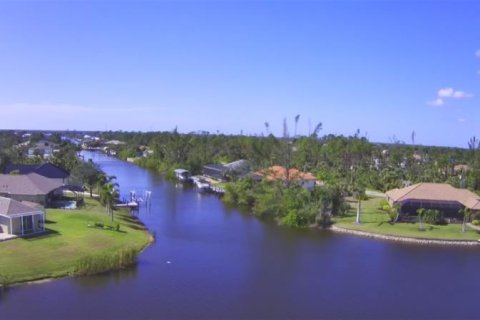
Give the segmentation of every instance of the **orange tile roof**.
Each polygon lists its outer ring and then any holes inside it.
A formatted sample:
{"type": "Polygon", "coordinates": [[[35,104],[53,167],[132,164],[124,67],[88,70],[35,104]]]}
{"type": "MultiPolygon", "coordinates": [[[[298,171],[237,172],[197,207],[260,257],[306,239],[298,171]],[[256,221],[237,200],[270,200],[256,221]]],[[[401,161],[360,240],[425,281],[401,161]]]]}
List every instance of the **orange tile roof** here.
{"type": "Polygon", "coordinates": [[[468,190],[456,188],[448,184],[440,183],[420,183],[404,188],[390,190],[386,192],[387,197],[395,203],[410,200],[419,200],[459,202],[466,207],[475,210],[480,210],[480,196],[468,190]]]}
{"type": "MultiPolygon", "coordinates": [[[[266,178],[268,181],[281,180],[287,180],[287,171],[285,167],[276,165],[266,169],[255,172],[256,175],[266,178]]],[[[288,171],[288,180],[317,180],[315,176],[308,172],[302,172],[294,168],[290,168],[288,171]]]]}

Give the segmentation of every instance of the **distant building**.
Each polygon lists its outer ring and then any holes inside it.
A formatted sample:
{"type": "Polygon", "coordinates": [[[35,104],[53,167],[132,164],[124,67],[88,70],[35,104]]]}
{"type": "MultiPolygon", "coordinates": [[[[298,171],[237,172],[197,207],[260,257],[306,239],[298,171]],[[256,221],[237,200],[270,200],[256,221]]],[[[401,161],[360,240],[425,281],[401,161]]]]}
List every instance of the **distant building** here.
{"type": "Polygon", "coordinates": [[[458,174],[459,173],[465,174],[466,173],[470,170],[470,167],[466,164],[456,164],[453,169],[454,173],[458,174]]]}
{"type": "Polygon", "coordinates": [[[23,175],[31,173],[35,173],[48,178],[61,179],[64,183],[70,174],[65,170],[53,164],[49,163],[44,163],[42,164],[27,165],[19,164],[21,165],[13,164],[8,164],[4,170],[4,174],[16,174],[23,175]]]}
{"type": "Polygon", "coordinates": [[[47,140],[40,140],[28,149],[27,153],[28,157],[32,158],[38,156],[46,160],[47,159],[51,158],[56,151],[57,151],[58,145],[54,144],[47,140]]]}
{"type": "Polygon", "coordinates": [[[276,165],[266,169],[255,172],[254,175],[256,179],[265,179],[268,181],[275,181],[294,182],[299,184],[303,187],[308,190],[312,190],[319,183],[314,175],[308,172],[302,172],[295,168],[291,168],[287,171],[286,167],[276,165]]]}
{"type": "Polygon", "coordinates": [[[228,170],[223,164],[208,164],[203,166],[203,171],[202,169],[203,175],[204,175],[213,179],[219,180],[223,181],[228,179],[226,174],[228,170]]]}
{"type": "Polygon", "coordinates": [[[248,161],[242,159],[226,164],[208,164],[203,167],[203,174],[208,177],[218,180],[223,180],[221,181],[229,180],[233,178],[240,178],[246,176],[250,171],[250,165],[248,161]]]}

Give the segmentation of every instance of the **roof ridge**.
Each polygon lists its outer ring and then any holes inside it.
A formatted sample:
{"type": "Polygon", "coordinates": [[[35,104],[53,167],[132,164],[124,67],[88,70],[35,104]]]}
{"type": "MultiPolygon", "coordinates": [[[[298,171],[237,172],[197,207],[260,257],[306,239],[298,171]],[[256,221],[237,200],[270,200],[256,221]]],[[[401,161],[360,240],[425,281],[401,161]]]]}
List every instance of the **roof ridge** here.
{"type": "MultiPolygon", "coordinates": [[[[415,190],[419,187],[419,186],[424,184],[424,182],[419,182],[421,183],[418,183],[414,185],[410,186],[411,187],[412,187],[409,191],[405,193],[400,197],[396,200],[398,201],[402,200],[402,199],[415,190]]],[[[402,189],[397,189],[400,190],[402,189]]]]}
{"type": "Polygon", "coordinates": [[[39,182],[38,179],[42,180],[45,177],[35,172],[32,172],[25,175],[26,177],[35,188],[36,190],[36,192],[42,192],[42,187],[36,182],[39,182]],[[33,178],[34,177],[36,178],[33,178]]]}
{"type": "Polygon", "coordinates": [[[10,212],[10,208],[12,204],[11,198],[9,198],[5,197],[6,200],[7,198],[7,204],[6,213],[8,214],[10,212]]]}

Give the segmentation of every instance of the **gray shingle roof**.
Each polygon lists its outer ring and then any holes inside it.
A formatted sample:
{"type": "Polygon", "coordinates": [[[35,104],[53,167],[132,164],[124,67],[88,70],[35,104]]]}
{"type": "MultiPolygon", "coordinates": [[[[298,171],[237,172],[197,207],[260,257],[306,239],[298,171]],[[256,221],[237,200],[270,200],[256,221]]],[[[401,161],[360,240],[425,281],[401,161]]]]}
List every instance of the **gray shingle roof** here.
{"type": "Polygon", "coordinates": [[[35,206],[22,202],[17,201],[9,198],[1,197],[0,198],[0,215],[8,216],[12,216],[19,215],[26,213],[41,212],[42,210],[35,206]]]}
{"type": "Polygon", "coordinates": [[[6,175],[4,174],[0,175],[0,193],[8,194],[25,195],[45,195],[58,188],[63,186],[63,182],[59,179],[55,179],[47,178],[35,173],[31,173],[26,175],[6,175]]]}
{"type": "Polygon", "coordinates": [[[44,163],[40,164],[26,165],[19,164],[21,165],[15,164],[8,164],[4,171],[5,174],[9,174],[18,170],[18,174],[24,175],[22,174],[37,173],[45,177],[52,178],[63,179],[68,177],[69,173],[63,169],[50,163],[44,163]]]}

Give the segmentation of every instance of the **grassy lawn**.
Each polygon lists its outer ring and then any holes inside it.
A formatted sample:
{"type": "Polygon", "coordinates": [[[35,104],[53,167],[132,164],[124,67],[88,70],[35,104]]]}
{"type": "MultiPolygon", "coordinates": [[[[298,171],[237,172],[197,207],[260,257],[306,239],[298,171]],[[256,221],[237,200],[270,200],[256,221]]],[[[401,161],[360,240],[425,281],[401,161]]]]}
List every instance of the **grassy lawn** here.
{"type": "Polygon", "coordinates": [[[419,230],[419,223],[402,223],[390,224],[388,215],[379,209],[379,204],[385,199],[373,197],[366,201],[362,201],[362,224],[355,224],[356,212],[356,202],[350,200],[350,204],[352,208],[345,217],[335,217],[335,225],[345,228],[380,234],[406,237],[432,239],[453,240],[476,240],[480,239],[480,234],[476,231],[467,229],[467,232],[462,232],[462,224],[451,224],[443,226],[437,225],[424,224],[425,230],[423,231],[419,230]]]}
{"type": "Polygon", "coordinates": [[[0,276],[11,282],[19,282],[45,278],[65,276],[71,274],[77,261],[82,258],[92,255],[101,255],[121,250],[128,247],[140,250],[150,242],[150,236],[146,231],[144,226],[122,209],[115,211],[115,218],[113,224],[102,206],[95,200],[85,199],[86,203],[84,207],[75,210],[47,209],[45,226],[48,231],[46,234],[0,242],[0,276]],[[113,226],[113,230],[89,227],[95,223],[113,226]],[[115,230],[116,224],[120,224],[120,231],[115,230]]]}

